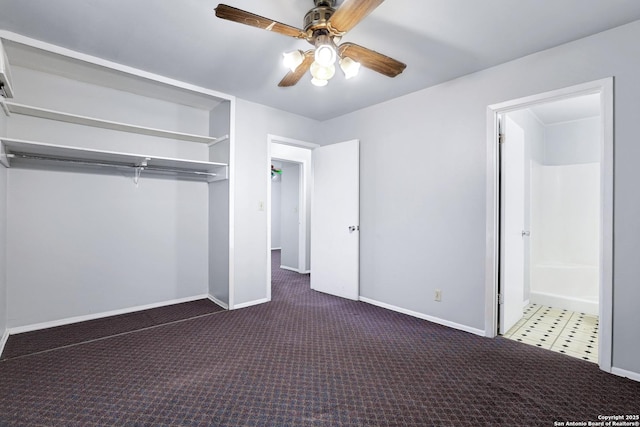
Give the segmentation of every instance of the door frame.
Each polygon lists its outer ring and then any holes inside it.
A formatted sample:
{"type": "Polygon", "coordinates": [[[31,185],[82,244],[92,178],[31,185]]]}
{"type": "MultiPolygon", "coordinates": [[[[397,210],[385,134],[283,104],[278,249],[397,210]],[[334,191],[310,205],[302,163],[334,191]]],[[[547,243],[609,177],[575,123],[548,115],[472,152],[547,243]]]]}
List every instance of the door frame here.
{"type": "Polygon", "coordinates": [[[311,193],[312,185],[311,186],[312,173],[311,162],[313,149],[319,147],[319,144],[312,143],[291,138],[268,134],[267,137],[267,168],[265,173],[267,190],[266,204],[267,238],[267,258],[266,281],[266,290],[267,300],[271,302],[271,281],[272,277],[271,260],[271,238],[272,234],[271,223],[271,199],[272,193],[270,172],[273,153],[272,144],[274,143],[299,149],[307,149],[310,153],[308,157],[297,155],[293,152],[280,152],[273,158],[289,162],[300,164],[300,180],[299,207],[298,211],[300,227],[299,228],[299,234],[298,273],[309,273],[309,267],[306,263],[307,253],[307,246],[310,225],[307,219],[309,213],[308,206],[312,197],[311,193]]]}
{"type": "Polygon", "coordinates": [[[612,366],[613,275],[613,203],[614,131],[613,125],[614,109],[613,99],[614,77],[602,79],[487,106],[487,134],[486,139],[487,159],[486,208],[485,322],[485,336],[492,338],[497,335],[499,259],[499,180],[498,115],[522,109],[535,105],[588,94],[600,94],[601,110],[601,173],[600,206],[601,210],[600,251],[599,318],[599,350],[598,359],[600,369],[611,373],[612,366]]]}

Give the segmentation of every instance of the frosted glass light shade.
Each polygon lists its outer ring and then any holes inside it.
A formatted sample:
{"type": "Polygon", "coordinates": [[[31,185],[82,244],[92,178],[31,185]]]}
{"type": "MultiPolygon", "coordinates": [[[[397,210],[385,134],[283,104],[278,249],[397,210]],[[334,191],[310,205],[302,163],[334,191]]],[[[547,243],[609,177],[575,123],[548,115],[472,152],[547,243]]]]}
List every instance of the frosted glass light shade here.
{"type": "Polygon", "coordinates": [[[351,58],[346,57],[341,59],[339,63],[341,68],[344,73],[346,79],[349,79],[358,75],[361,64],[351,59],[351,58]]]}
{"type": "Polygon", "coordinates": [[[303,62],[304,56],[303,52],[301,50],[297,50],[291,52],[283,53],[283,64],[293,72],[296,70],[299,65],[303,62]]]}
{"type": "Polygon", "coordinates": [[[335,73],[335,67],[332,63],[330,66],[324,66],[314,61],[310,67],[310,71],[312,75],[315,79],[327,81],[333,77],[335,73]]]}
{"type": "Polygon", "coordinates": [[[321,65],[325,66],[329,66],[335,63],[337,56],[336,49],[330,37],[326,35],[322,35],[317,37],[315,44],[316,48],[315,50],[314,57],[315,61],[321,65]]]}
{"type": "Polygon", "coordinates": [[[336,54],[334,49],[331,46],[325,45],[315,50],[315,61],[323,65],[327,66],[332,64],[335,62],[336,54]]]}
{"type": "Polygon", "coordinates": [[[314,86],[323,87],[327,85],[328,83],[328,81],[326,80],[318,79],[314,77],[315,78],[312,78],[311,82],[314,86]]]}

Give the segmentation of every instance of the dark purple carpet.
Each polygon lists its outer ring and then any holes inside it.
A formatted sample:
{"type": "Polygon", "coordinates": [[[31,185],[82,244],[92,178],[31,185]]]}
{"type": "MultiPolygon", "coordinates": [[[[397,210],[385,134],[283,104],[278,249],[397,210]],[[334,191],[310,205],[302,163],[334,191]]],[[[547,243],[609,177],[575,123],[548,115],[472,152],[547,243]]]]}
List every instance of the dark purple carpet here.
{"type": "Polygon", "coordinates": [[[555,421],[595,421],[599,415],[637,414],[640,407],[640,383],[601,372],[595,364],[505,339],[487,339],[365,304],[336,298],[309,290],[308,277],[275,268],[271,303],[211,315],[0,362],[0,425],[6,426],[444,426],[553,426],[555,421]]]}
{"type": "Polygon", "coordinates": [[[1,355],[0,359],[5,359],[17,357],[112,336],[172,322],[225,310],[208,299],[182,303],[88,321],[19,334],[10,336],[1,355]]]}

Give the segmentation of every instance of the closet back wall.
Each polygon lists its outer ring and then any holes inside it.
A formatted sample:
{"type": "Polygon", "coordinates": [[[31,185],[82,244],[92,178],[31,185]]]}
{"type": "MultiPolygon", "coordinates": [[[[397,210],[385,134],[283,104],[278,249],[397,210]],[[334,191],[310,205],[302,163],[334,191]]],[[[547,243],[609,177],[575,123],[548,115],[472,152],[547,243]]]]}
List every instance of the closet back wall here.
{"type": "MultiPolygon", "coordinates": [[[[134,183],[132,171],[83,170],[76,167],[11,167],[7,172],[7,270],[8,328],[29,328],[48,322],[62,322],[83,316],[93,317],[107,312],[206,296],[208,292],[208,188],[206,183],[147,175],[143,172],[138,185],[134,183]]],[[[207,134],[209,123],[208,111],[180,105],[20,67],[14,67],[16,102],[106,119],[184,132],[207,134]]],[[[23,116],[13,115],[7,120],[8,137],[83,147],[207,161],[209,148],[204,144],[133,134],[23,116]]]]}
{"type": "Polygon", "coordinates": [[[130,176],[11,168],[9,172],[8,201],[8,271],[9,328],[23,326],[207,294],[207,184],[142,177],[137,188],[130,176]]]}
{"type": "MultiPolygon", "coordinates": [[[[187,133],[207,135],[209,131],[209,111],[134,94],[130,92],[80,81],[53,74],[14,65],[12,69],[16,97],[10,101],[63,112],[149,127],[187,133]]],[[[13,114],[10,118],[7,127],[7,137],[16,138],[95,149],[116,151],[208,161],[210,156],[206,144],[162,138],[47,120],[13,114]]]]}

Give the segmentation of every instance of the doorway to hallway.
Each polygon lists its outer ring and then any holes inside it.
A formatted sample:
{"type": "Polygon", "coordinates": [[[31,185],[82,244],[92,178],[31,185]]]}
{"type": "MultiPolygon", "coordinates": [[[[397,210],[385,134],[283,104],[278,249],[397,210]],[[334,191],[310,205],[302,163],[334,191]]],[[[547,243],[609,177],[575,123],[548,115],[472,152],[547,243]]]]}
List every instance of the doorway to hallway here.
{"type": "Polygon", "coordinates": [[[311,164],[312,150],[318,145],[288,138],[269,135],[267,142],[268,151],[267,186],[267,270],[266,284],[268,300],[271,300],[272,284],[272,250],[278,250],[277,257],[280,261],[278,267],[301,274],[308,274],[310,270],[311,255],[310,250],[310,218],[311,196],[311,164]]]}

